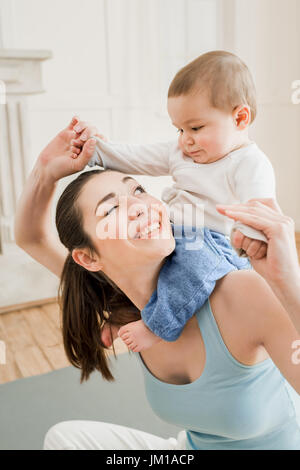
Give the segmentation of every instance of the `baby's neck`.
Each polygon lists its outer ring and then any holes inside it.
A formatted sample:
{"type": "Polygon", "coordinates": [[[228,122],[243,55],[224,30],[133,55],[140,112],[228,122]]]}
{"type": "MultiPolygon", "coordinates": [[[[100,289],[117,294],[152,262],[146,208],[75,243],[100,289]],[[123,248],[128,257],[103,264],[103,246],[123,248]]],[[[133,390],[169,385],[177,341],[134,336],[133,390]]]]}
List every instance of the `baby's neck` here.
{"type": "Polygon", "coordinates": [[[216,157],[212,157],[206,162],[205,163],[207,164],[214,163],[223,159],[229,155],[231,153],[244,147],[247,147],[251,142],[251,140],[249,138],[248,140],[244,140],[244,141],[233,144],[223,155],[219,155],[216,157]]]}
{"type": "Polygon", "coordinates": [[[250,138],[249,137],[249,131],[248,127],[242,131],[236,132],[233,139],[232,140],[232,145],[231,145],[229,150],[224,157],[230,153],[244,147],[248,146],[251,142],[250,138]]]}
{"type": "Polygon", "coordinates": [[[240,149],[244,147],[247,147],[251,142],[251,141],[248,136],[244,141],[238,143],[232,147],[230,151],[229,151],[227,155],[232,152],[240,149]]]}

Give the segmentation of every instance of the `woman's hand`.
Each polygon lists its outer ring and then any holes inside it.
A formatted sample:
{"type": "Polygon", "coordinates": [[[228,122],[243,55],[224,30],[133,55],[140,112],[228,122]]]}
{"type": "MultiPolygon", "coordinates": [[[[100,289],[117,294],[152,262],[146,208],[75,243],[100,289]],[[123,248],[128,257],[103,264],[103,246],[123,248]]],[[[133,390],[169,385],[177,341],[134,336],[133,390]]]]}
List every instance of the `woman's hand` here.
{"type": "Polygon", "coordinates": [[[79,122],[79,118],[75,116],[72,120],[68,127],[61,131],[45,148],[38,157],[38,162],[51,182],[55,182],[62,178],[81,171],[84,169],[92,156],[95,148],[95,139],[89,139],[77,153],[73,152],[73,141],[80,135],[72,128],[79,122]]]}
{"type": "Polygon", "coordinates": [[[85,142],[92,137],[95,136],[106,142],[109,140],[102,134],[99,134],[98,129],[93,125],[85,121],[80,121],[78,118],[78,122],[74,125],[73,130],[77,133],[77,138],[72,141],[72,145],[71,150],[76,155],[80,154],[82,148],[85,142]]]}
{"type": "MultiPolygon", "coordinates": [[[[240,222],[262,231],[268,239],[267,251],[265,257],[259,260],[257,255],[250,259],[253,268],[271,284],[281,286],[292,284],[299,282],[300,274],[297,251],[295,241],[295,227],[293,219],[284,215],[276,201],[272,199],[253,199],[245,204],[227,205],[217,205],[217,210],[222,214],[240,222]]],[[[245,240],[243,236],[240,232],[236,232],[233,239],[233,243],[236,248],[240,248],[247,249],[247,245],[250,240],[245,240]]]]}

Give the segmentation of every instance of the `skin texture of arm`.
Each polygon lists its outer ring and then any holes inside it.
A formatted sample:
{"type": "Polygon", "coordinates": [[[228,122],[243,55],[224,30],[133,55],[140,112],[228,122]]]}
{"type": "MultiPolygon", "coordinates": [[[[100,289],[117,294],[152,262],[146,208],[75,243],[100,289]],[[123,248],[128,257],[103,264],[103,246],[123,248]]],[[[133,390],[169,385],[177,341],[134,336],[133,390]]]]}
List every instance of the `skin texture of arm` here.
{"type": "Polygon", "coordinates": [[[15,220],[15,235],[16,243],[33,258],[60,278],[61,273],[67,254],[67,250],[61,243],[57,235],[53,233],[51,225],[51,204],[56,188],[56,184],[49,179],[41,166],[38,161],[26,183],[24,190],[20,199],[15,220]]]}
{"type": "Polygon", "coordinates": [[[219,286],[219,292],[214,305],[216,311],[217,307],[222,313],[222,329],[228,328],[229,334],[232,339],[231,344],[238,345],[238,349],[242,351],[242,343],[246,341],[253,344],[257,351],[263,347],[282,374],[295,390],[300,394],[300,337],[289,316],[264,279],[253,271],[244,271],[232,272],[223,278],[219,286]],[[295,347],[299,350],[298,357],[295,347]]]}

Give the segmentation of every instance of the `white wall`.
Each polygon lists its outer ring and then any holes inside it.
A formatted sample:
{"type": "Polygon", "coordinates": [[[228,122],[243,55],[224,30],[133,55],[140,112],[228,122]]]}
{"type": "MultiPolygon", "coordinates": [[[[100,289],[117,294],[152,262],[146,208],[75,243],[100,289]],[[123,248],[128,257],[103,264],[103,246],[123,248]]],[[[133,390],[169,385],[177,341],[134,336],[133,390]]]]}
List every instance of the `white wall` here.
{"type": "Polygon", "coordinates": [[[294,218],[297,230],[300,231],[300,187],[299,183],[300,171],[300,105],[293,104],[291,99],[292,93],[291,85],[293,81],[300,80],[300,30],[299,26],[300,10],[300,0],[223,0],[224,18],[226,22],[223,32],[223,44],[226,49],[239,55],[248,65],[255,78],[258,95],[258,115],[252,130],[252,137],[270,158],[275,169],[277,184],[277,197],[284,212],[294,218]]]}
{"type": "MultiPolygon", "coordinates": [[[[201,53],[211,49],[222,48],[235,52],[247,62],[254,76],[258,92],[259,112],[251,135],[269,156],[275,168],[277,178],[278,198],[283,210],[292,216],[300,229],[299,210],[300,192],[298,177],[300,168],[299,149],[299,131],[300,107],[291,103],[291,82],[300,78],[300,31],[297,24],[300,11],[300,2],[296,0],[88,0],[1,0],[5,14],[9,16],[12,28],[2,27],[2,41],[6,47],[49,49],[53,51],[53,59],[44,63],[44,81],[46,93],[30,99],[31,151],[33,163],[41,148],[75,113],[97,124],[101,131],[115,140],[140,141],[152,141],[174,137],[175,131],[170,124],[166,112],[166,95],[169,82],[180,67],[201,53]]],[[[154,179],[142,177],[149,190],[158,196],[169,178],[154,179]]]]}
{"type": "MultiPolygon", "coordinates": [[[[176,130],[170,125],[166,110],[166,95],[169,82],[177,70],[187,62],[201,53],[218,46],[218,31],[217,0],[85,0],[51,0],[12,0],[15,13],[15,47],[49,49],[53,51],[53,59],[44,64],[44,81],[46,93],[30,99],[30,114],[32,163],[49,139],[68,122],[73,114],[78,114],[86,120],[96,123],[100,130],[114,140],[139,142],[163,140],[176,137],[176,130]]],[[[141,176],[140,179],[154,195],[160,197],[162,187],[171,179],[167,177],[156,179],[141,176]]]]}

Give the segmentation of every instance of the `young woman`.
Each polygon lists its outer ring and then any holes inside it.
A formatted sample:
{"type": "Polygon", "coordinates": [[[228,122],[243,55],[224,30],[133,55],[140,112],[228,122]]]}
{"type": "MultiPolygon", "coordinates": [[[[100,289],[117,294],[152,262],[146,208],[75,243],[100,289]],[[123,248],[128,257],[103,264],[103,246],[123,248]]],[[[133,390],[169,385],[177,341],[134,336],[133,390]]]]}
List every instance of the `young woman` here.
{"type": "MultiPolygon", "coordinates": [[[[300,449],[300,430],[294,407],[289,395],[288,383],[300,394],[300,370],[293,360],[293,345],[299,338],[296,328],[267,283],[255,271],[232,271],[219,281],[208,301],[187,323],[180,337],[174,342],[161,341],[136,356],[143,369],[147,394],[151,407],[160,417],[185,429],[176,438],[165,439],[125,427],[105,423],[74,421],[57,424],[49,430],[45,439],[45,449],[255,449],[300,449]]],[[[111,344],[111,340],[102,328],[105,323],[112,325],[112,339],[116,338],[119,326],[140,318],[139,313],[144,308],[156,287],[160,272],[165,260],[177,248],[163,203],[141,190],[136,180],[116,171],[93,171],[83,173],[66,188],[57,206],[56,221],[60,241],[51,230],[50,207],[57,181],[61,178],[84,169],[93,152],[93,140],[88,141],[78,157],[72,153],[70,145],[73,136],[73,122],[41,152],[27,183],[19,204],[15,229],[17,243],[34,258],[61,278],[61,285],[64,345],[70,362],[82,370],[82,378],[86,379],[93,370],[99,370],[106,379],[112,379],[103,349],[111,344]],[[151,211],[154,206],[160,224],[161,238],[136,238],[144,214],[133,209],[140,202],[151,211]],[[96,210],[113,191],[118,218],[111,217],[112,228],[117,235],[116,239],[105,238],[103,218],[112,215],[104,212],[99,220],[96,210]],[[125,230],[127,237],[117,236],[125,230]]]]}

